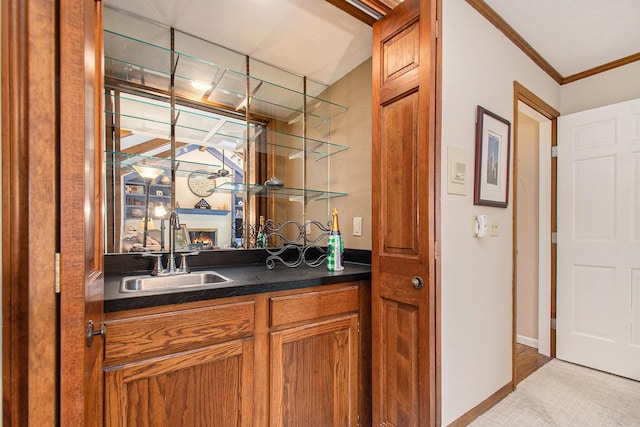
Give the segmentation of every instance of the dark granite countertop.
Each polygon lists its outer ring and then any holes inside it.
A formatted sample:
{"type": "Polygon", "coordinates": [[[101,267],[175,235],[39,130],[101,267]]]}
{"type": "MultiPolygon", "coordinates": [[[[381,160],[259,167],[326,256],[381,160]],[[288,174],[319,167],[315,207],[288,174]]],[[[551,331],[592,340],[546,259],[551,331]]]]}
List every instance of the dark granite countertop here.
{"type": "Polygon", "coordinates": [[[223,287],[207,288],[206,286],[175,290],[130,292],[124,293],[119,292],[121,278],[133,274],[108,274],[105,278],[105,293],[104,312],[110,312],[198,301],[204,300],[262,293],[341,283],[360,280],[369,280],[371,276],[371,265],[346,262],[344,271],[336,272],[329,272],[324,265],[315,268],[304,266],[294,268],[278,265],[272,270],[268,270],[264,263],[256,264],[218,266],[210,268],[198,268],[193,270],[212,270],[233,280],[223,287]]]}

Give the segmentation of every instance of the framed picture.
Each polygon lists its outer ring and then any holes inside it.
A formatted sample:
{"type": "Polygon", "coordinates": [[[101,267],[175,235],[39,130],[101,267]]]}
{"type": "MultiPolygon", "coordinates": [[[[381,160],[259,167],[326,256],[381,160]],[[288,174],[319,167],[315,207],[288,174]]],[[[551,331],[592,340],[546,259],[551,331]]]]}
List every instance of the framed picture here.
{"type": "Polygon", "coordinates": [[[508,204],[509,178],[510,128],[510,122],[489,111],[479,105],[477,109],[476,133],[475,170],[474,193],[474,205],[480,205],[506,208],[508,204]]]}
{"type": "Polygon", "coordinates": [[[181,224],[180,229],[176,229],[174,237],[175,238],[174,245],[175,243],[174,249],[177,250],[188,251],[189,249],[190,240],[189,235],[186,224],[181,224]]]}

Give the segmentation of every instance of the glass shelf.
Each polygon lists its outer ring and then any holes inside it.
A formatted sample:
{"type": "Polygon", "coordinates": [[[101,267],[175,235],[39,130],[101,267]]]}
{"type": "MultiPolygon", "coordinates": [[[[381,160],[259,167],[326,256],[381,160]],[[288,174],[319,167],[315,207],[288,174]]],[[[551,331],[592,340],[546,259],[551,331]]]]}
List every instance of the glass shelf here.
{"type": "MultiPolygon", "coordinates": [[[[231,150],[238,150],[246,147],[247,142],[254,142],[256,151],[274,154],[292,159],[306,156],[318,160],[345,150],[347,146],[332,143],[317,139],[307,138],[292,134],[270,130],[262,126],[251,124],[247,127],[245,122],[179,105],[175,110],[176,123],[175,134],[178,142],[231,150]]],[[[170,135],[171,117],[172,110],[167,102],[145,98],[134,95],[116,95],[108,93],[106,111],[118,117],[119,121],[117,128],[152,137],[168,139],[170,135]]]]}
{"type": "Polygon", "coordinates": [[[207,99],[212,102],[223,105],[236,111],[246,111],[248,89],[251,100],[251,112],[261,116],[281,120],[291,124],[302,119],[303,105],[306,99],[308,120],[327,121],[347,111],[347,107],[313,96],[306,95],[300,91],[253,77],[231,69],[223,69],[219,64],[177,51],[173,52],[174,63],[171,62],[172,50],[105,29],[104,34],[105,66],[105,76],[114,78],[166,91],[170,89],[171,73],[175,76],[175,86],[176,94],[191,99],[207,99]]]}
{"type": "Polygon", "coordinates": [[[314,160],[319,160],[346,150],[347,146],[327,142],[320,140],[309,138],[304,138],[297,135],[263,129],[264,134],[264,138],[258,138],[254,144],[256,151],[267,153],[271,153],[277,156],[282,156],[291,159],[301,158],[305,156],[314,160]]]}
{"type": "MultiPolygon", "coordinates": [[[[330,198],[347,196],[347,193],[276,186],[230,182],[225,182],[216,187],[215,192],[234,193],[241,197],[266,197],[287,198],[292,201],[326,200],[330,198]]],[[[171,159],[131,154],[121,152],[105,151],[106,166],[115,165],[121,166],[123,175],[133,171],[133,165],[145,165],[164,170],[163,175],[171,176],[171,159]]],[[[221,163],[217,165],[188,161],[182,161],[178,159],[174,162],[176,166],[176,177],[188,177],[193,171],[203,171],[216,174],[222,167],[221,163]]],[[[227,176],[231,177],[232,173],[227,176]]]]}
{"type": "Polygon", "coordinates": [[[298,91],[232,70],[226,68],[214,89],[209,96],[209,101],[223,104],[231,107],[236,110],[246,110],[247,81],[250,96],[251,112],[264,117],[274,118],[290,124],[295,123],[302,120],[304,116],[303,105],[305,98],[307,102],[307,120],[322,121],[327,121],[347,111],[347,107],[336,104],[323,99],[311,96],[305,96],[303,92],[298,91]]]}
{"type": "Polygon", "coordinates": [[[233,182],[227,182],[216,187],[215,192],[229,192],[248,197],[254,196],[261,197],[266,197],[285,198],[291,201],[325,200],[328,198],[347,196],[347,193],[318,190],[273,186],[269,186],[254,184],[237,183],[233,182]]]}
{"type": "MultiPolygon", "coordinates": [[[[164,170],[163,174],[171,175],[172,163],[170,158],[157,157],[144,155],[135,154],[124,152],[118,152],[105,150],[105,162],[107,166],[117,165],[124,169],[122,173],[128,173],[132,169],[134,165],[143,165],[150,166],[164,170]]],[[[218,172],[223,166],[221,163],[205,163],[181,160],[179,157],[174,161],[176,169],[176,176],[181,176],[186,177],[192,172],[197,170],[212,173],[218,172]]],[[[227,169],[231,171],[231,168],[227,165],[227,169]]]]}
{"type": "Polygon", "coordinates": [[[174,51],[172,64],[172,50],[105,29],[104,36],[105,62],[105,76],[168,92],[170,88],[172,72],[174,76],[174,86],[176,95],[191,99],[201,100],[210,89],[217,85],[222,73],[219,65],[188,54],[174,51]]]}

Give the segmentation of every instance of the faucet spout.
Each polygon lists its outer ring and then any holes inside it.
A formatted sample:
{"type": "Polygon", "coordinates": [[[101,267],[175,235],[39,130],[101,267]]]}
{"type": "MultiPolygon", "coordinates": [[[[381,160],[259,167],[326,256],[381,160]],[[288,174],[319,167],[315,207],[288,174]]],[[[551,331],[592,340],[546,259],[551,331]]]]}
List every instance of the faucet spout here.
{"type": "Polygon", "coordinates": [[[174,229],[176,229],[180,228],[180,224],[179,217],[178,213],[175,211],[171,211],[170,215],[169,220],[170,225],[174,227],[174,229]]]}
{"type": "Polygon", "coordinates": [[[177,271],[174,253],[175,243],[175,231],[181,228],[179,217],[176,211],[171,211],[169,218],[169,244],[170,248],[169,253],[169,257],[167,265],[167,273],[172,274],[177,271]]]}

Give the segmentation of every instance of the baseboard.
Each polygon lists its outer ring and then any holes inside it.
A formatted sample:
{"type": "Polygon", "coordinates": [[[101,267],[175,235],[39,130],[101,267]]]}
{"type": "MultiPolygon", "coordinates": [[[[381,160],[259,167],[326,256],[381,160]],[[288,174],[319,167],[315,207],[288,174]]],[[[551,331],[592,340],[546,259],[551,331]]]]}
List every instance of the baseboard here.
{"type": "Polygon", "coordinates": [[[478,417],[490,409],[514,390],[514,386],[513,382],[509,382],[497,391],[475,407],[448,425],[448,427],[465,427],[478,417]]]}
{"type": "Polygon", "coordinates": [[[516,342],[520,344],[535,348],[539,348],[538,340],[537,339],[531,338],[521,335],[518,334],[516,337],[516,342]]]}

